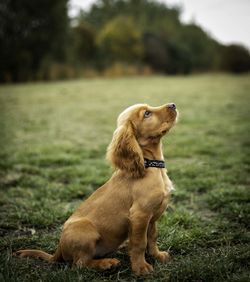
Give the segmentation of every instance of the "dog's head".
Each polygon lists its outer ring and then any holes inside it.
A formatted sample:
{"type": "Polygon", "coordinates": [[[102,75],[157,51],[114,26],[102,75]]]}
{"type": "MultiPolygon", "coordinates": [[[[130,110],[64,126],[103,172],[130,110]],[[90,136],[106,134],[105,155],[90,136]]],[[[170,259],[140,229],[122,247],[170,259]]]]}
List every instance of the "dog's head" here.
{"type": "Polygon", "coordinates": [[[115,167],[127,172],[133,177],[142,177],[145,173],[143,153],[141,147],[149,145],[153,143],[157,144],[160,140],[174,125],[177,119],[177,112],[175,104],[170,103],[157,107],[152,107],[145,104],[137,104],[126,109],[119,116],[117,122],[117,128],[114,133],[113,138],[107,150],[107,157],[115,167]]]}

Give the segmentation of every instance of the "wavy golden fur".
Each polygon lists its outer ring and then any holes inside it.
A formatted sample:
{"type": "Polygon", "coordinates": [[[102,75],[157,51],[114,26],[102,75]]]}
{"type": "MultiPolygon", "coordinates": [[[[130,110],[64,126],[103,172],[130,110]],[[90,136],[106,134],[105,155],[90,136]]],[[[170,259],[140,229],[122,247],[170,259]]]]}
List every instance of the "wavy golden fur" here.
{"type": "Polygon", "coordinates": [[[103,257],[116,250],[128,239],[129,243],[129,252],[132,269],[138,275],[150,273],[154,269],[145,259],[145,252],[163,262],[169,261],[169,253],[159,251],[156,242],[157,237],[156,222],[164,211],[169,201],[172,184],[167,175],[165,169],[159,168],[145,168],[143,158],[163,160],[161,144],[161,138],[172,128],[176,121],[177,113],[174,104],[168,104],[158,107],[151,107],[145,104],[138,104],[128,108],[118,116],[117,127],[107,151],[107,158],[116,169],[110,180],[97,190],[86,200],[80,206],[65,223],[63,229],[58,247],[54,255],[38,250],[20,250],[15,253],[22,257],[40,258],[51,262],[60,261],[69,262],[78,267],[93,267],[101,269],[107,269],[118,264],[118,259],[103,257]]]}

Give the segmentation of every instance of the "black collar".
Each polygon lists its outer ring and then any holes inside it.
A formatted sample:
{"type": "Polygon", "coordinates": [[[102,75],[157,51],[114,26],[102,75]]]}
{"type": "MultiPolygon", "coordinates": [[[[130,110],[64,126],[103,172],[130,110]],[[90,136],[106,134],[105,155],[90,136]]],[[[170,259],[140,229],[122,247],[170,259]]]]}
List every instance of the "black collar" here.
{"type": "Polygon", "coordinates": [[[165,162],[162,160],[151,160],[144,158],[144,164],[145,168],[151,167],[160,168],[165,168],[165,162]]]}

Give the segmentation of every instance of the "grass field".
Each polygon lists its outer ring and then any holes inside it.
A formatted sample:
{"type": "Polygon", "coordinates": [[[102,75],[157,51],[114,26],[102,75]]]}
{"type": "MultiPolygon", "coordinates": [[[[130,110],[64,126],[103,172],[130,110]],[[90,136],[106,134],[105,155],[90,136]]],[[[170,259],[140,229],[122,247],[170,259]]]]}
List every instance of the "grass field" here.
{"type": "Polygon", "coordinates": [[[249,169],[249,135],[250,75],[234,76],[222,75],[201,75],[186,77],[127,78],[111,80],[80,80],[64,82],[11,85],[0,86],[0,281],[210,281],[249,281],[250,241],[249,230],[250,216],[249,169]],[[175,190],[170,206],[159,222],[159,238],[158,243],[162,249],[170,250],[173,259],[164,266],[151,258],[147,258],[154,266],[155,272],[143,279],[132,275],[127,254],[120,251],[112,255],[122,260],[121,266],[113,270],[102,272],[90,269],[74,270],[68,265],[52,265],[38,260],[14,258],[11,253],[20,248],[41,248],[52,254],[57,244],[62,224],[82,200],[107,180],[112,172],[105,159],[105,151],[114,130],[117,115],[126,107],[137,102],[159,105],[169,102],[175,102],[180,112],[179,123],[164,140],[164,152],[170,177],[175,184],[175,190]]]}

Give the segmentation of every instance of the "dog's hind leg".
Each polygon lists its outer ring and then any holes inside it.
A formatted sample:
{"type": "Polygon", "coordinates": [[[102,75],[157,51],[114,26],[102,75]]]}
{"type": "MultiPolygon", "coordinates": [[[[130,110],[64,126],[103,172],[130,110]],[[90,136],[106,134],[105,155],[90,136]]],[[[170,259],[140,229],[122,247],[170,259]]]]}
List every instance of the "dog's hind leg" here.
{"type": "Polygon", "coordinates": [[[101,237],[93,223],[87,219],[83,219],[71,223],[66,227],[62,235],[60,243],[61,243],[61,246],[64,246],[63,254],[66,260],[72,260],[73,264],[72,266],[75,266],[79,268],[85,267],[89,267],[98,268],[103,270],[108,269],[119,264],[119,260],[110,258],[95,259],[96,247],[97,243],[101,238],[101,237]]]}

